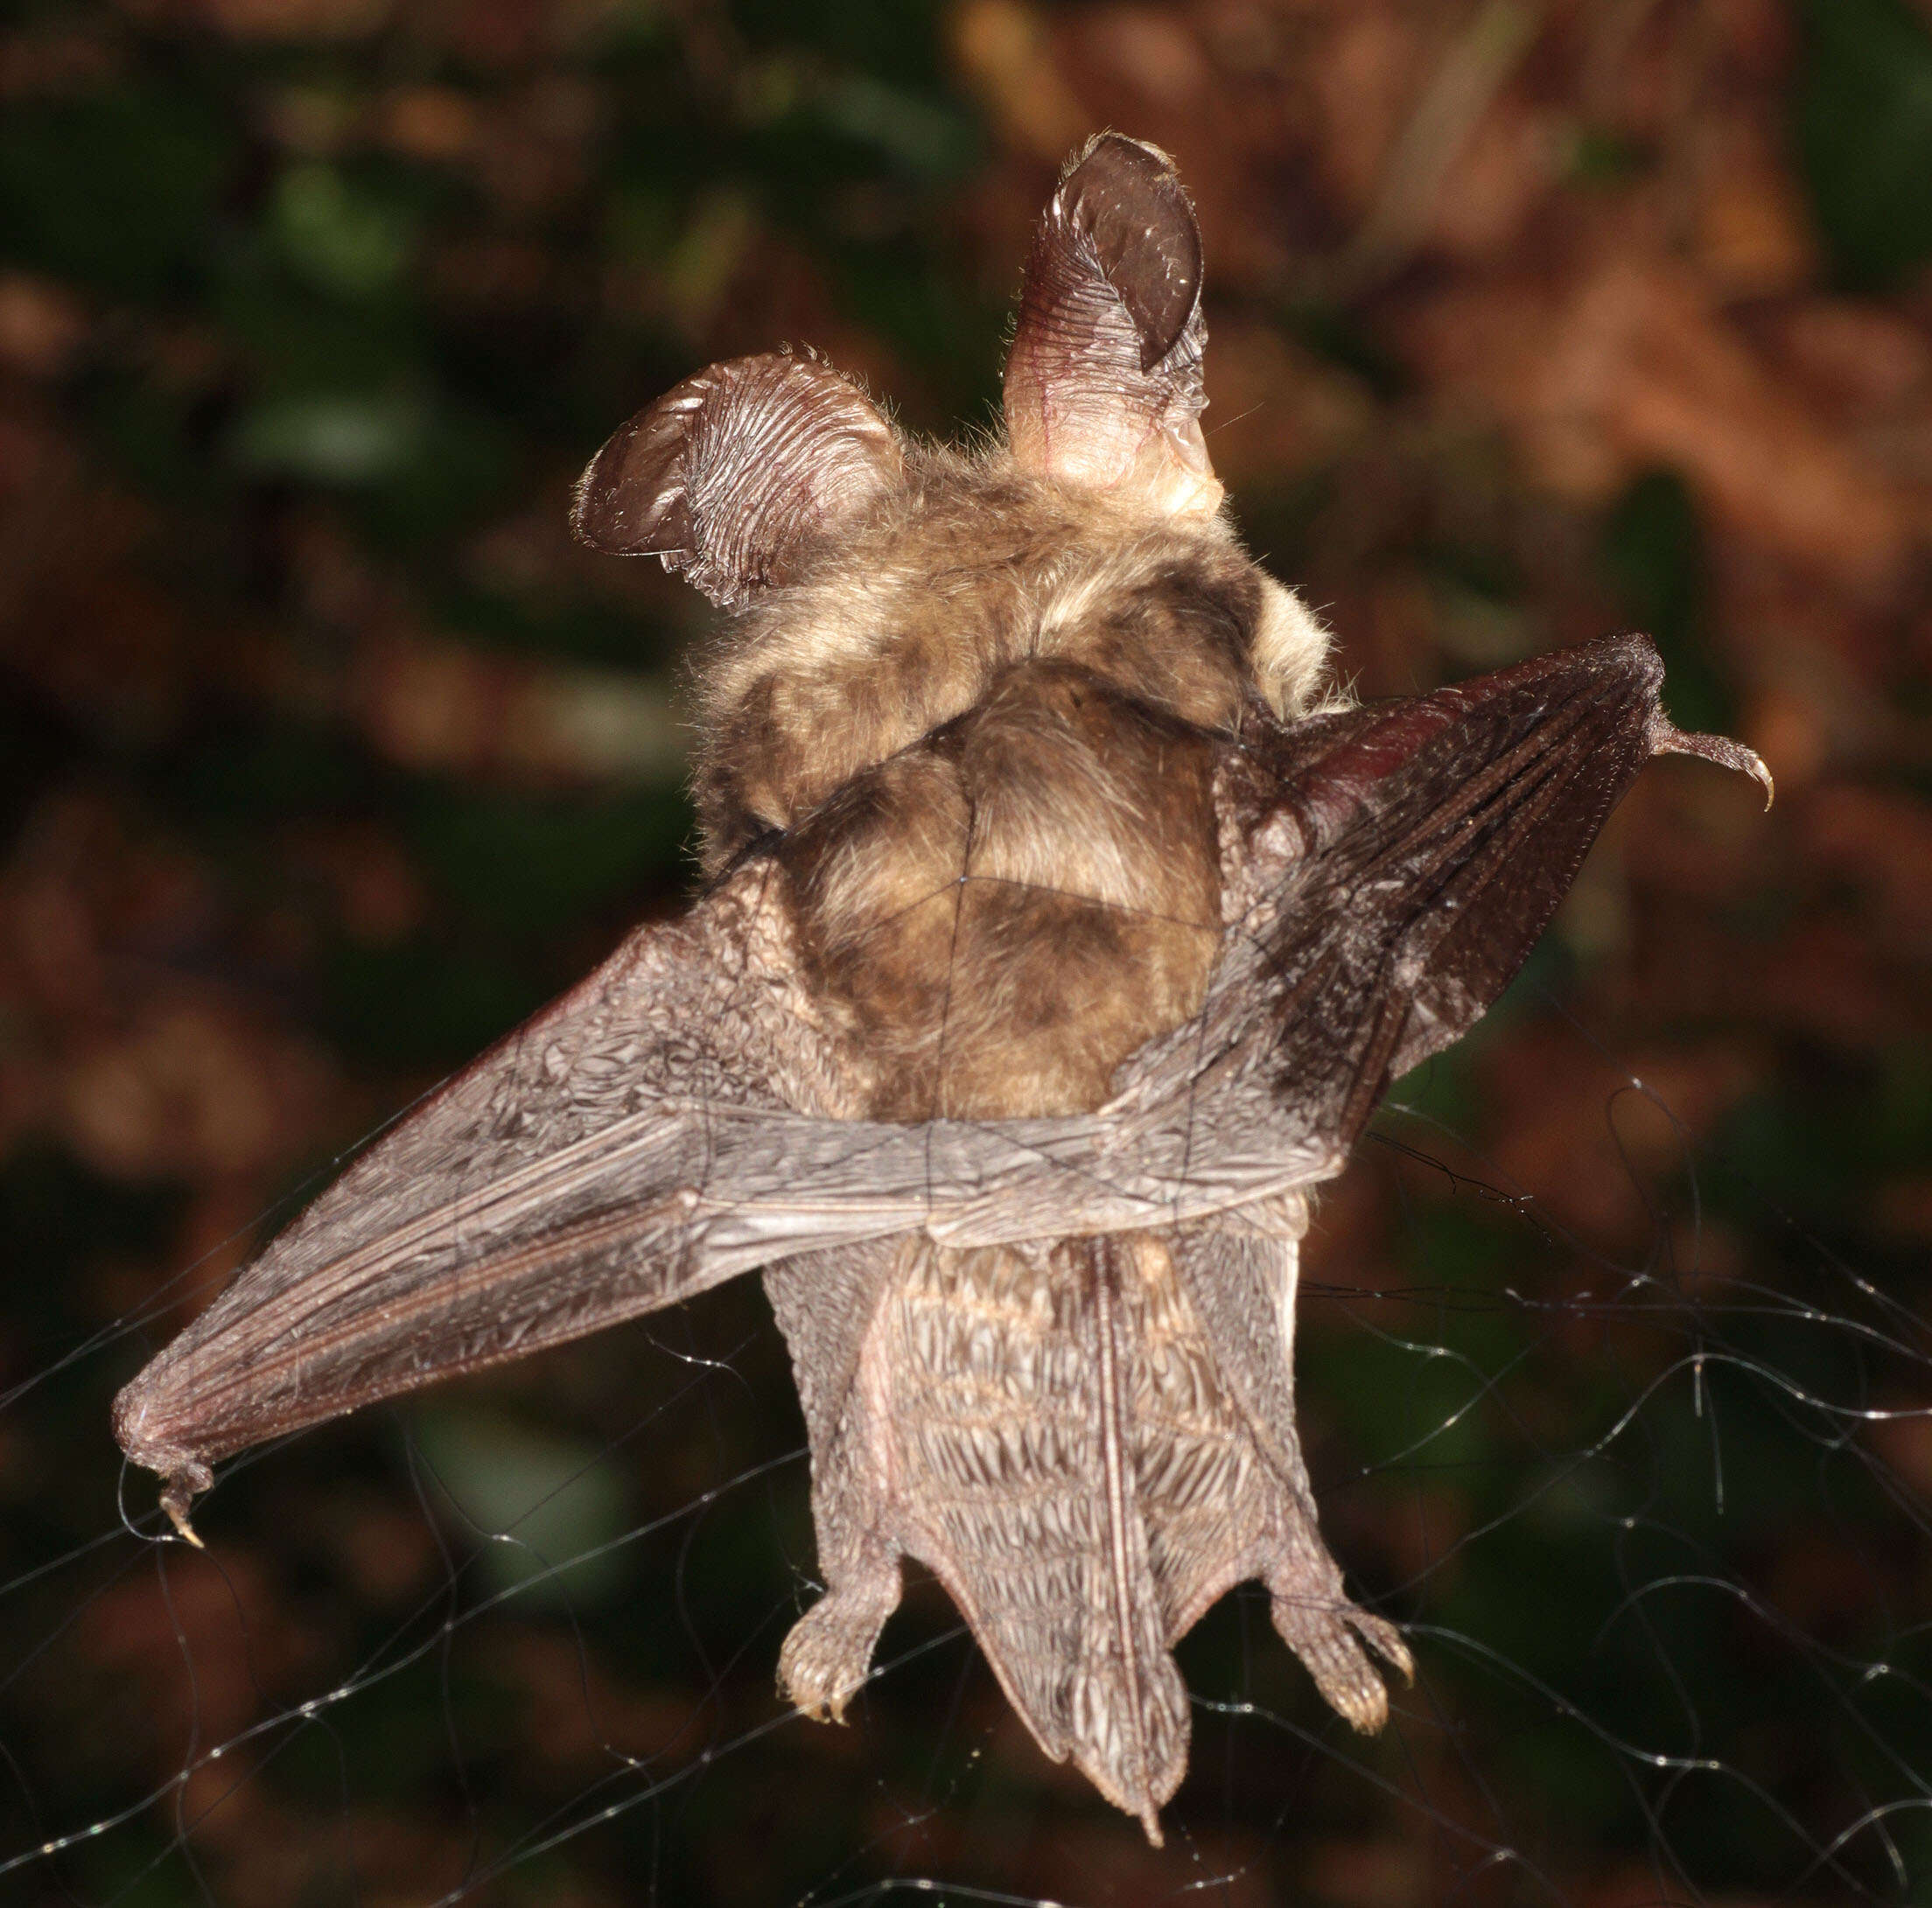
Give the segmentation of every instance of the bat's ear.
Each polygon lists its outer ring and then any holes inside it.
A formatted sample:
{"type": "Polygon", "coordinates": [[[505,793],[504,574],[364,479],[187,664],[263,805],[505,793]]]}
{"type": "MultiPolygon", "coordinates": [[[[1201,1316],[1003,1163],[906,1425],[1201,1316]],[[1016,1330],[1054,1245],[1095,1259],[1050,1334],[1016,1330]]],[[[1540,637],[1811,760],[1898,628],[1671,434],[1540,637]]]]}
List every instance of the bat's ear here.
{"type": "Polygon", "coordinates": [[[1206,403],[1200,365],[1207,332],[1200,314],[1201,248],[1194,214],[1171,159],[1157,147],[1107,132],[1093,139],[1069,166],[1042,219],[1027,265],[1015,334],[1005,369],[1004,406],[1012,453],[1023,468],[1071,484],[1103,489],[1168,514],[1211,514],[1223,494],[1211,470],[1198,418],[1206,403]]]}
{"type": "Polygon", "coordinates": [[[790,581],[809,546],[860,514],[900,480],[901,448],[891,425],[858,387],[816,357],[774,353],[723,362],[692,375],[638,413],[606,442],[578,482],[571,520],[576,536],[594,549],[614,554],[654,554],[721,606],[740,607],[760,588],[790,581]]]}

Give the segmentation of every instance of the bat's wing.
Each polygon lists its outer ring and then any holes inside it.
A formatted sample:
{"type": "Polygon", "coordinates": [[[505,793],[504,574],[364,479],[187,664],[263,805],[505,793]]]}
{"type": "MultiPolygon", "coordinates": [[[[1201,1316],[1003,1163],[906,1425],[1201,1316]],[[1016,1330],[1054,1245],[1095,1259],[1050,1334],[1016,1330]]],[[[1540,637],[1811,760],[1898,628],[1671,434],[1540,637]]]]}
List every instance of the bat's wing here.
{"type": "MultiPolygon", "coordinates": [[[[1682,736],[1661,715],[1661,664],[1646,638],[1620,635],[1434,694],[1274,730],[1227,765],[1222,806],[1227,937],[1208,1002],[1197,1020],[1130,1061],[1116,1117],[1171,1146],[1180,1135],[1193,1172],[1239,1180],[1268,1154],[1298,1162],[1307,1183],[1336,1172],[1390,1080],[1466,1032],[1514,975],[1564,895],[1605,819],[1653,753],[1691,752],[1770,779],[1751,751],[1717,738],[1682,736]]],[[[1243,1422],[1259,1466],[1226,1542],[1203,1539],[1158,1490],[1143,1490],[1175,1637],[1232,1582],[1258,1575],[1269,1584],[1276,1627],[1306,1663],[1330,1702],[1360,1729],[1380,1727],[1387,1696],[1358,1639],[1407,1674],[1409,1655],[1393,1626],[1350,1603],[1321,1538],[1295,1428],[1292,1368],[1297,1243],[1306,1210],[1293,1185],[1279,1202],[1254,1202],[1246,1215],[1177,1225],[1165,1235],[1230,1419],[1243,1422]]]]}
{"type": "MultiPolygon", "coordinates": [[[[169,1478],[163,1501],[178,1521],[215,1461],[262,1441],[454,1374],[519,1356],[665,1305],[754,1267],[925,1228],[1009,1240],[1164,1222],[1178,1196],[1158,1160],[1107,1154],[1108,1122],[1092,1118],[916,1127],[840,1117],[862,1100],[861,1061],[822,1025],[794,951],[784,874],[775,862],[754,860],[680,920],[641,928],[598,971],[480,1059],[369,1150],[120,1394],[115,1430],[129,1457],[169,1478]]],[[[1218,1209],[1250,1195],[1250,1181],[1208,1174],[1180,1192],[1182,1210],[1218,1209]]]]}
{"type": "MultiPolygon", "coordinates": [[[[836,1112],[848,1092],[837,1044],[817,1024],[795,964],[774,868],[749,866],[678,920],[639,929],[601,968],[469,1067],[364,1155],[122,1392],[116,1407],[116,1431],[130,1457],[170,1478],[164,1501],[176,1515],[210,1479],[210,1461],[384,1396],[565,1339],[703,1289],[778,1250],[810,1248],[837,1224],[837,1208],[796,1203],[766,1223],[735,1224],[742,1190],[782,1178],[787,1157],[810,1157],[809,1136],[850,1130],[794,1109],[836,1112]]],[[[889,1228],[891,1213],[858,1219],[859,1231],[889,1228]]]]}
{"type": "MultiPolygon", "coordinates": [[[[1178,1179],[1245,1180],[1265,1156],[1295,1163],[1303,1184],[1334,1173],[1391,1079],[1465,1032],[1513,976],[1565,892],[1603,821],[1652,753],[1690,751],[1769,779],[1751,751],[1718,739],[1681,736],[1660,713],[1660,661],[1646,639],[1626,635],[1556,654],[1431,695],[1274,730],[1228,764],[1222,791],[1226,940],[1207,1003],[1197,1020],[1132,1060],[1113,1115],[1152,1151],[1180,1145],[1188,1162],[1166,1167],[1178,1179]]],[[[1274,1623],[1336,1709],[1361,1730],[1380,1728],[1388,1698],[1362,1643],[1406,1674],[1410,1654],[1392,1625],[1351,1603],[1322,1538],[1294,1423],[1292,1371],[1298,1238],[1306,1210],[1294,1184],[1279,1198],[1171,1227],[1162,1236],[1200,1339],[1191,1419],[1153,1392],[1144,1410],[1139,1498],[1172,1639],[1235,1581],[1259,1576],[1270,1588],[1274,1623]],[[1235,1449],[1243,1430],[1253,1468],[1228,1464],[1208,1526],[1191,1494],[1172,1486],[1201,1450],[1235,1449]]],[[[1170,1360],[1190,1349],[1185,1332],[1165,1336],[1170,1360]]]]}
{"type": "MultiPolygon", "coordinates": [[[[382,1399],[564,1341],[680,1300],[739,1273],[794,1256],[864,1245],[920,1228],[1012,1240],[1164,1222],[1178,1195],[1158,1157],[1110,1156],[1109,1123],[1096,1117],[922,1127],[844,1118],[864,1100],[863,1061],[822,1024],[794,947],[787,878],[778,862],[753,859],[680,919],[640,928],[596,972],[461,1073],[360,1158],[124,1388],[115,1404],[115,1431],[129,1457],[169,1479],[162,1501],[179,1522],[219,1458],[382,1399]]],[[[1238,1173],[1230,1180],[1203,1174],[1178,1193],[1184,1213],[1239,1203],[1252,1189],[1238,1173]]]]}
{"type": "Polygon", "coordinates": [[[1748,751],[1676,734],[1657,711],[1660,665],[1643,639],[1620,637],[1416,700],[1268,731],[1223,774],[1227,940],[1202,1014],[1130,1062],[1115,1102],[1096,1116],[894,1126],[841,1117],[863,1099],[858,1062],[820,1022],[794,948],[779,865],[754,859],[679,921],[640,930],[602,968],[467,1070],[360,1159],[121,1394],[115,1427],[129,1456],[170,1478],[164,1501],[178,1516],[218,1457],[382,1398],[578,1336],[783,1258],[921,1230],[945,1245],[990,1244],[1177,1224],[1264,1200],[1333,1175],[1390,1078],[1465,1031],[1510,977],[1558,901],[1604,817],[1650,753],[1684,748],[1763,773],[1748,751]]]}
{"type": "Polygon", "coordinates": [[[1302,1185],[1334,1174],[1391,1080],[1466,1032],[1516,974],[1567,891],[1604,821],[1653,754],[1698,753],[1771,783],[1760,758],[1734,742],[1678,732],[1660,710],[1661,661],[1647,637],[1627,633],[1558,653],[1430,695],[1265,729],[1225,764],[1222,792],[1226,935],[1202,1013],[1130,1061],[1107,1115],[1177,1178],[1262,1179],[1262,1160],[1295,1160],[1302,1185]]]}

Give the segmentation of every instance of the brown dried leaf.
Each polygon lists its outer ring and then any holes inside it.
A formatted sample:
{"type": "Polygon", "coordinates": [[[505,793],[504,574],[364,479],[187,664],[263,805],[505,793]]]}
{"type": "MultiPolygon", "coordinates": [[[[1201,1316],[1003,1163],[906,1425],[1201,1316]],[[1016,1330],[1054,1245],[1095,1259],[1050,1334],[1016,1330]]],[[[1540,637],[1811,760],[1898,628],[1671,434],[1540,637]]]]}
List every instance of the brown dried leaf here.
{"type": "Polygon", "coordinates": [[[1659,464],[1684,471],[1714,514],[1739,535],[1860,591],[1882,591],[1898,583],[1911,542],[1908,514],[1886,479],[1781,385],[1698,278],[1679,263],[1614,243],[1579,277],[1551,284],[1518,279],[1448,293],[1419,311],[1412,334],[1425,372],[1484,404],[1508,424],[1539,479],[1583,503],[1602,503],[1641,469],[1659,464]]]}

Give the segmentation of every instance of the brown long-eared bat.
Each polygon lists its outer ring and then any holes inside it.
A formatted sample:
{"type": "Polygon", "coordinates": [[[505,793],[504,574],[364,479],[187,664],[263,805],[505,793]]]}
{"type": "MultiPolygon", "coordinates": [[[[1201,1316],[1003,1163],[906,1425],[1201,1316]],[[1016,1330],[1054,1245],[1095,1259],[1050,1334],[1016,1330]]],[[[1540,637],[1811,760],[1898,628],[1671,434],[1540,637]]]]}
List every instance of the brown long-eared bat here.
{"type": "Polygon", "coordinates": [[[1296,1434],[1292,1376],[1297,1255],[1311,1187],[1336,1173],[1390,1080],[1466,1031],[1520,967],[1608,813],[1653,753],[1692,752],[1769,779],[1749,750],[1670,726],[1648,640],[1620,635],[1411,700],[1355,708],[1333,687],[1320,626],[1242,549],[1204,446],[1200,234],[1173,165],[1158,149],[1108,133],[1071,162],[1037,230],[1004,381],[1005,441],[970,453],[906,441],[857,385],[809,353],[713,365],[648,406],[600,450],[578,486],[574,527],[597,549],[655,555],[733,613],[702,671],[697,795],[709,886],[682,919],[639,930],[592,975],[459,1074],[344,1174],[120,1394],[115,1428],[180,1526],[215,1461],[275,1435],[641,1313],[758,1268],[790,1346],[808,1435],[822,1597],[786,1639],[778,1673],[800,1709],[836,1717],[864,1677],[909,1555],[938,1575],[1044,1752],[1073,1762],[1149,1832],[1186,1772],[1190,1710],[1171,1646],[1234,1583],[1261,1579],[1278,1631],[1343,1717],[1373,1731],[1389,1708],[1375,1656],[1407,1675],[1410,1654],[1394,1625],[1352,1603],[1321,1537],[1296,1434]]]}

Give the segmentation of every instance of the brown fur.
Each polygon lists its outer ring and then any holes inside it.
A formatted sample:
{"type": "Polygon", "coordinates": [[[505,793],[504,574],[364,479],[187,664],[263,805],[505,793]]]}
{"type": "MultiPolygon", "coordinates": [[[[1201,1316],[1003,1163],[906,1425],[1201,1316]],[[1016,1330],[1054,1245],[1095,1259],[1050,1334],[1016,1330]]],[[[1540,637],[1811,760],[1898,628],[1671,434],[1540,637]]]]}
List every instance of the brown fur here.
{"type": "MultiPolygon", "coordinates": [[[[806,1713],[836,1716],[865,1677],[909,1554],[949,1587],[1034,1738],[1159,1836],[1158,1811],[1185,1774],[1190,1704],[1170,1646],[1234,1582],[1264,1580],[1276,1626],[1357,1729],[1380,1727],[1388,1694],[1362,1644],[1407,1672],[1400,1635],[1349,1602],[1320,1536],[1292,1416],[1292,1309],[1307,1183],[1334,1171],[1390,1069],[1441,1045],[1494,996],[1564,885],[1618,771],[1559,741],[1596,778],[1578,797],[1535,757],[1507,781],[1544,836],[1539,859],[1492,879],[1524,837],[1508,821],[1469,830],[1456,761],[1415,766],[1462,697],[1352,731],[1307,723],[1326,646],[1314,619],[1240,551],[1206,456],[1199,232],[1171,161],[1152,146],[1105,134],[1076,156],[1042,217],[1005,381],[1006,444],[976,458],[905,446],[864,392],[815,356],[779,353],[708,367],[643,409],[598,453],[578,491],[572,523],[596,548],[658,556],[739,617],[706,670],[699,795],[711,870],[743,860],[685,921],[646,928],[586,984],[510,1038],[374,1150],[118,1401],[116,1427],[130,1456],[164,1471],[178,1525],[214,1456],[361,1402],[657,1306],[761,1257],[808,1423],[822,1597],[785,1640],[780,1684],[806,1713]],[[1289,845],[1258,823],[1293,802],[1284,765],[1327,751],[1350,827],[1329,842],[1319,775],[1296,846],[1312,887],[1284,884],[1289,845]],[[868,1123],[1078,1112],[1108,1099],[1130,1054],[1200,1010],[1198,1024],[1134,1065],[1120,1116],[1041,1133],[868,1123]],[[1404,842],[1434,857],[1449,916],[1368,865],[1404,842]],[[1295,725],[1242,737],[1264,706],[1295,725]]],[[[1478,765],[1523,739],[1515,682],[1469,725],[1478,765]]],[[[1650,699],[1620,730],[1626,751],[1660,746],[1654,658],[1626,657],[1650,699]]]]}
{"type": "Polygon", "coordinates": [[[906,484],[830,545],[799,584],[762,601],[732,626],[699,674],[704,740],[696,783],[712,866],[765,827],[788,828],[852,777],[973,707],[1002,669],[1041,656],[1083,663],[1127,692],[1205,728],[1233,729],[1256,682],[1255,635],[1270,623],[1269,584],[1221,518],[1179,521],[1016,471],[1003,453],[980,459],[929,449],[909,456],[906,484]]]}
{"type": "Polygon", "coordinates": [[[1237,733],[1250,707],[1306,695],[1322,646],[1312,619],[1252,564],[1222,518],[1182,521],[1016,471],[1001,452],[977,459],[929,450],[908,458],[907,481],[794,586],[738,621],[710,660],[701,688],[708,732],[696,783],[711,866],[772,829],[794,881],[802,939],[826,996],[877,1072],[870,1112],[895,1119],[1026,1115],[1096,1107],[1125,1055],[1195,1010],[1219,940],[1221,870],[1210,799],[1208,736],[1237,733]]]}

